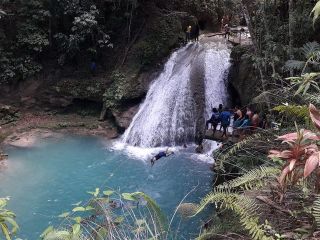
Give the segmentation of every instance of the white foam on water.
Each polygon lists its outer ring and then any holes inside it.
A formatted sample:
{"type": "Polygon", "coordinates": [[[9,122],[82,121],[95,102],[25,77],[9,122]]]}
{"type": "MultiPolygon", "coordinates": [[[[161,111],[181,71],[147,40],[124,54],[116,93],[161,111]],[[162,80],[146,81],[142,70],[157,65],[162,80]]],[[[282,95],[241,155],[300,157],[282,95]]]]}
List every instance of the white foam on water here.
{"type": "MultiPolygon", "coordinates": [[[[148,92],[145,100],[141,105],[131,124],[124,134],[121,140],[113,144],[112,149],[124,151],[131,157],[145,161],[149,160],[160,151],[165,151],[168,145],[173,152],[182,151],[183,147],[177,147],[186,143],[190,143],[194,141],[196,133],[196,123],[199,117],[197,114],[197,107],[194,98],[194,89],[192,89],[192,81],[199,81],[199,79],[192,79],[192,73],[194,69],[200,66],[200,75],[203,74],[205,102],[206,105],[203,112],[203,116],[206,120],[210,117],[212,107],[218,107],[219,104],[227,104],[227,97],[226,79],[230,63],[230,51],[225,43],[217,42],[208,42],[206,43],[189,44],[173,53],[165,65],[163,72],[152,83],[148,92]]],[[[204,154],[192,154],[191,157],[209,163],[213,163],[212,153],[219,147],[217,142],[210,141],[204,141],[204,154]]]]}
{"type": "MultiPolygon", "coordinates": [[[[146,162],[149,162],[151,158],[152,158],[157,154],[162,151],[166,151],[169,147],[162,147],[152,148],[142,147],[132,146],[124,143],[120,141],[116,141],[111,148],[113,150],[117,151],[121,151],[128,155],[131,158],[139,160],[146,162]]],[[[174,152],[176,153],[180,151],[181,151],[182,147],[170,147],[169,149],[174,152]]]]}

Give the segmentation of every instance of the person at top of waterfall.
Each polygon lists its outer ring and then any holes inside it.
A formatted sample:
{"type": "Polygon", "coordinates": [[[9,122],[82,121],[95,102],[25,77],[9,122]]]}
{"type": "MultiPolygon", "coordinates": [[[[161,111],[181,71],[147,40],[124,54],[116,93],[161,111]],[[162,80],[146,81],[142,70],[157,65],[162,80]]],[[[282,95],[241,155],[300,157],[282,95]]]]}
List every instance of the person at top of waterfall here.
{"type": "Polygon", "coordinates": [[[217,127],[220,121],[220,115],[217,109],[215,108],[213,108],[212,111],[212,115],[210,119],[206,122],[206,129],[209,129],[209,124],[211,124],[213,131],[213,135],[215,134],[216,130],[217,127]]]}
{"type": "Polygon", "coordinates": [[[220,116],[221,126],[223,129],[223,133],[221,137],[227,137],[227,130],[230,125],[231,118],[231,114],[229,110],[227,109],[229,108],[225,108],[223,112],[221,112],[220,116]]]}
{"type": "Polygon", "coordinates": [[[229,37],[228,38],[229,41],[230,32],[230,28],[228,24],[227,23],[224,27],[225,34],[225,38],[229,37]]]}
{"type": "Polygon", "coordinates": [[[188,43],[191,39],[191,37],[192,27],[189,25],[186,30],[186,42],[188,43]]]}
{"type": "Polygon", "coordinates": [[[157,160],[158,160],[164,157],[169,157],[169,156],[174,154],[175,153],[168,148],[166,151],[162,151],[160,152],[155,156],[151,159],[151,165],[153,166],[157,160]]]}
{"type": "Polygon", "coordinates": [[[200,29],[199,23],[198,22],[195,26],[194,31],[194,38],[197,43],[199,41],[200,29]]]}
{"type": "Polygon", "coordinates": [[[95,75],[97,67],[97,65],[95,61],[96,60],[92,60],[90,66],[90,71],[92,75],[95,75]]]}

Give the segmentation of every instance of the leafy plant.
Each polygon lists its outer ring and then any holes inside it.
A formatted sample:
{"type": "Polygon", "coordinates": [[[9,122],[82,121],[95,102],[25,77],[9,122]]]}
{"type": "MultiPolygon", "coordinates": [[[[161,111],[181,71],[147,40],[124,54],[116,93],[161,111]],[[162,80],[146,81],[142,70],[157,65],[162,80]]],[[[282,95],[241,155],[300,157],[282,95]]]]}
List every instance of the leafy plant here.
{"type": "Polygon", "coordinates": [[[241,176],[217,186],[216,188],[217,190],[221,190],[230,191],[236,188],[239,188],[245,190],[255,189],[259,189],[266,185],[267,183],[266,179],[271,178],[275,178],[278,173],[280,173],[280,172],[279,168],[275,167],[269,167],[261,166],[261,167],[251,170],[247,173],[241,176]]]}
{"type": "MultiPolygon", "coordinates": [[[[286,162],[284,166],[281,174],[279,178],[279,182],[282,187],[285,188],[288,180],[295,184],[302,178],[306,178],[312,174],[316,169],[319,169],[320,161],[320,152],[317,143],[320,139],[320,136],[313,132],[307,130],[301,129],[297,129],[297,133],[290,133],[277,138],[283,142],[281,143],[285,143],[290,147],[286,150],[282,151],[275,150],[271,150],[269,157],[272,158],[278,158],[283,160],[286,162]]],[[[309,109],[311,119],[315,126],[320,131],[320,113],[311,103],[309,109]]],[[[320,179],[319,171],[317,171],[317,181],[319,181],[320,179]]],[[[318,192],[320,189],[317,189],[318,192]]]]}
{"type": "Polygon", "coordinates": [[[320,14],[320,1],[318,1],[312,11],[313,17],[313,22],[315,25],[316,20],[319,18],[320,14]]]}
{"type": "Polygon", "coordinates": [[[9,199],[10,198],[0,198],[0,225],[1,231],[6,240],[11,240],[13,235],[15,235],[19,228],[19,227],[15,220],[15,215],[13,212],[6,209],[5,208],[9,199]]]}
{"type": "Polygon", "coordinates": [[[309,110],[308,106],[291,105],[287,104],[282,104],[284,105],[277,106],[272,109],[275,111],[276,111],[280,113],[291,120],[291,123],[293,118],[296,119],[301,119],[307,121],[310,117],[309,110]]]}
{"type": "Polygon", "coordinates": [[[255,201],[241,194],[224,192],[214,191],[205,197],[201,202],[197,209],[196,214],[200,213],[208,204],[213,203],[220,203],[220,208],[225,209],[231,210],[239,216],[240,222],[250,235],[252,239],[257,240],[269,240],[273,239],[267,236],[264,230],[263,224],[259,224],[259,217],[257,213],[258,206],[255,201]]]}
{"type": "Polygon", "coordinates": [[[80,202],[75,204],[71,212],[62,213],[59,217],[64,219],[61,228],[56,229],[51,225],[40,235],[41,239],[46,240],[59,239],[63,240],[94,239],[94,240],[113,239],[134,239],[138,240],[143,239],[161,239],[167,229],[166,220],[160,209],[152,198],[142,192],[128,193],[117,193],[112,190],[101,191],[98,187],[94,191],[88,192],[92,197],[85,205],[80,202]]]}

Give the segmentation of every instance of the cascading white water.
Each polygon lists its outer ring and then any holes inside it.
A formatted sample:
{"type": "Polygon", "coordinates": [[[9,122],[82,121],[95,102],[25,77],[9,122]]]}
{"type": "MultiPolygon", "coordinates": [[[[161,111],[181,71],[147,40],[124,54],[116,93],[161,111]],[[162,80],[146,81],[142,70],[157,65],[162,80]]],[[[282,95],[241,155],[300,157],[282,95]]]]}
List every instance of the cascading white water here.
{"type": "Polygon", "coordinates": [[[189,44],[173,53],[159,77],[155,79],[150,88],[144,102],[123,137],[123,142],[135,146],[145,147],[174,146],[193,141],[200,121],[202,126],[204,125],[204,119],[209,117],[211,113],[211,108],[227,102],[227,94],[225,81],[229,63],[230,52],[224,43],[211,42],[205,43],[189,44]]]}

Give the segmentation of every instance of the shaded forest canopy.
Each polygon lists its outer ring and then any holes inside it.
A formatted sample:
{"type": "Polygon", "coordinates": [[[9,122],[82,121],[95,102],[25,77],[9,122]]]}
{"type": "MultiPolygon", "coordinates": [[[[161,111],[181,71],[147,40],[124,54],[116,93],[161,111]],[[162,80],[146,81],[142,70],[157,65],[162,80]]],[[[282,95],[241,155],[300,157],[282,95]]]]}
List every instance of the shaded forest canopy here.
{"type": "Polygon", "coordinates": [[[110,0],[106,1],[90,0],[83,1],[75,0],[70,1],[64,0],[20,0],[16,1],[2,0],[0,6],[2,16],[0,20],[0,71],[0,82],[20,81],[34,75],[45,68],[56,68],[67,66],[77,69],[83,67],[87,69],[92,60],[97,61],[104,71],[121,66],[127,61],[128,51],[134,48],[132,54],[141,65],[149,65],[164,57],[177,42],[177,34],[182,41],[185,26],[195,21],[192,16],[198,17],[203,27],[216,28],[226,10],[230,11],[231,1],[209,1],[210,3],[203,1],[166,1],[154,0],[150,1],[138,0],[110,0]],[[138,46],[133,46],[140,38],[138,46]]]}

